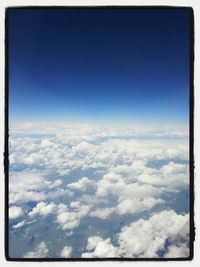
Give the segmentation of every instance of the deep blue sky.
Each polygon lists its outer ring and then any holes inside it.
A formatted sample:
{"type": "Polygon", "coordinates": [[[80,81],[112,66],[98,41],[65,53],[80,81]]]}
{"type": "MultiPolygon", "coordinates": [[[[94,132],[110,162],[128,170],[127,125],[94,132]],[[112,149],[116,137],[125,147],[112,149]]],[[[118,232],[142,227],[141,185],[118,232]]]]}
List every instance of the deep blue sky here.
{"type": "Polygon", "coordinates": [[[9,113],[12,121],[29,120],[73,120],[114,121],[169,122],[173,123],[182,122],[188,122],[189,70],[189,10],[184,9],[68,9],[9,9],[9,113]]]}

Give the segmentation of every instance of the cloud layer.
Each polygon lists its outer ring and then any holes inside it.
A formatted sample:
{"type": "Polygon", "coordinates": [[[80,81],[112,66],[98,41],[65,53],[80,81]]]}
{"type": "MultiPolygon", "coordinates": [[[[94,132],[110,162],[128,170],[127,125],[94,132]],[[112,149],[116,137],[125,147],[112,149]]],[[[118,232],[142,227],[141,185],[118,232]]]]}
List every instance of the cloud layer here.
{"type": "MultiPolygon", "coordinates": [[[[79,248],[74,249],[71,243],[62,243],[62,247],[57,248],[52,245],[47,247],[47,240],[38,240],[34,238],[34,249],[28,251],[20,256],[33,257],[47,257],[51,255],[57,257],[109,257],[187,257],[189,252],[188,245],[188,210],[185,208],[189,202],[186,195],[178,210],[176,199],[187,193],[189,185],[188,144],[187,132],[181,128],[153,129],[133,127],[123,129],[90,125],[41,125],[27,124],[12,127],[10,142],[9,214],[13,234],[19,232],[18,236],[25,235],[28,241],[28,231],[32,236],[38,221],[44,224],[54,227],[52,231],[70,238],[78,247],[86,243],[80,233],[83,227],[88,241],[84,251],[79,248]],[[116,230],[112,230],[112,221],[116,221],[116,230]],[[91,229],[95,229],[96,233],[91,236],[91,229]],[[104,235],[103,231],[104,227],[108,227],[104,235]]],[[[49,236],[54,234],[50,231],[49,236]]]]}

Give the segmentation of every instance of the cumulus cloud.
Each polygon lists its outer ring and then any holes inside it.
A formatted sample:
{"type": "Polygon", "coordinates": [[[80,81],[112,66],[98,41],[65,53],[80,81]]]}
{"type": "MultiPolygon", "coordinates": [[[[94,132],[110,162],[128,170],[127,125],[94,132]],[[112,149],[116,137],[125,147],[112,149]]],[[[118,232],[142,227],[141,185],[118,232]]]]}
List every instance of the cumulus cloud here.
{"type": "Polygon", "coordinates": [[[81,257],[86,258],[93,258],[112,257],[117,257],[117,248],[112,245],[110,239],[111,238],[108,238],[104,240],[99,237],[95,236],[89,238],[87,248],[91,249],[91,246],[93,249],[95,245],[95,248],[93,252],[88,252],[82,253],[81,257]]]}
{"type": "Polygon", "coordinates": [[[159,213],[155,214],[147,220],[141,219],[129,225],[124,227],[119,234],[118,239],[119,244],[120,242],[120,248],[122,255],[129,257],[158,257],[158,251],[165,249],[165,245],[167,240],[172,243],[181,236],[183,238],[187,240],[187,236],[189,231],[189,225],[188,227],[189,218],[188,214],[184,215],[180,215],[176,214],[172,209],[168,211],[163,211],[159,213]],[[187,224],[187,232],[183,231],[183,229],[187,224]]]}
{"type": "Polygon", "coordinates": [[[181,256],[184,257],[188,257],[189,253],[188,240],[189,230],[189,218],[188,214],[182,215],[178,214],[172,210],[166,210],[159,213],[156,213],[146,220],[142,219],[134,222],[129,225],[122,228],[119,234],[117,234],[117,246],[112,246],[110,239],[103,239],[99,236],[93,236],[89,237],[87,247],[86,245],[86,250],[91,252],[84,252],[81,257],[123,257],[138,258],[136,257],[145,258],[154,258],[159,257],[159,252],[163,251],[164,257],[172,257],[176,258],[181,256]]]}
{"type": "MultiPolygon", "coordinates": [[[[36,201],[35,206],[24,215],[24,220],[12,226],[12,230],[24,226],[37,216],[42,216],[44,220],[50,213],[57,228],[63,230],[66,234],[73,235],[72,230],[81,225],[82,219],[88,216],[98,219],[106,220],[113,214],[118,217],[122,216],[136,217],[145,214],[148,219],[140,221],[135,221],[123,228],[115,238],[117,245],[112,244],[112,238],[104,238],[96,236],[88,239],[87,250],[83,253],[82,257],[143,257],[158,256],[158,251],[165,248],[164,257],[168,257],[187,254],[187,240],[186,235],[181,240],[176,236],[174,240],[172,235],[162,223],[161,217],[167,221],[167,215],[173,226],[187,217],[166,210],[166,214],[158,213],[149,217],[154,210],[164,210],[170,207],[166,195],[170,193],[177,194],[189,186],[188,144],[187,131],[178,127],[159,128],[131,127],[101,127],[92,125],[46,124],[37,125],[33,124],[18,125],[11,129],[9,193],[9,202],[11,206],[10,218],[14,219],[22,215],[19,210],[12,210],[13,206],[20,209],[29,206],[29,201],[36,201]],[[128,237],[133,231],[135,244],[132,244],[128,237]],[[154,224],[154,219],[160,226],[159,230],[154,224]],[[167,237],[172,244],[168,244],[165,249],[167,237]],[[137,244],[141,243],[141,247],[137,244]]],[[[63,255],[67,255],[68,247],[64,247],[65,251],[63,255]]],[[[37,248],[29,253],[36,253],[37,248]]],[[[55,255],[61,255],[60,251],[55,255]]],[[[189,230],[184,230],[186,234],[189,230]]]]}
{"type": "Polygon", "coordinates": [[[105,197],[109,195],[113,195],[113,196],[118,198],[118,203],[119,203],[116,207],[115,212],[121,214],[142,212],[140,211],[148,210],[158,204],[164,203],[164,200],[158,197],[166,190],[162,187],[158,188],[148,184],[141,184],[133,180],[133,182],[130,181],[126,183],[122,176],[118,174],[114,174],[113,170],[111,174],[106,174],[97,184],[97,189],[96,194],[100,197],[105,197]]]}
{"type": "Polygon", "coordinates": [[[86,249],[90,251],[91,250],[95,249],[95,248],[99,242],[103,240],[100,236],[92,236],[88,238],[88,242],[86,248],[86,249]]]}
{"type": "Polygon", "coordinates": [[[54,181],[49,180],[46,176],[46,174],[41,173],[41,172],[34,169],[29,171],[26,170],[18,172],[10,172],[9,183],[9,203],[11,204],[30,201],[41,201],[46,199],[49,198],[57,196],[57,197],[64,194],[68,195],[72,195],[72,194],[69,189],[64,189],[59,186],[61,186],[63,181],[61,179],[57,179],[54,181]]]}
{"type": "Polygon", "coordinates": [[[57,223],[61,226],[63,230],[68,229],[73,229],[78,226],[79,226],[81,218],[85,216],[89,213],[91,207],[83,204],[80,204],[80,202],[73,202],[72,204],[71,202],[71,207],[75,209],[72,211],[64,210],[66,211],[60,211],[58,215],[57,216],[57,223]]]}
{"type": "Polygon", "coordinates": [[[27,214],[31,217],[32,217],[38,214],[44,216],[46,216],[53,212],[54,212],[54,211],[56,207],[57,206],[53,203],[48,204],[44,202],[40,202],[27,214]]]}
{"type": "Polygon", "coordinates": [[[65,246],[61,252],[60,255],[62,258],[67,258],[71,257],[72,249],[72,247],[70,246],[65,246]]]}
{"type": "Polygon", "coordinates": [[[189,257],[189,255],[188,242],[182,243],[180,241],[178,245],[172,245],[168,248],[167,253],[163,256],[166,258],[180,258],[189,257]]]}
{"type": "Polygon", "coordinates": [[[147,184],[151,184],[157,186],[165,186],[169,189],[177,189],[181,187],[184,187],[189,185],[189,165],[187,164],[178,164],[171,161],[169,163],[165,165],[160,169],[158,169],[146,168],[144,172],[139,175],[137,179],[142,182],[147,184]]]}
{"type": "Polygon", "coordinates": [[[15,219],[19,217],[23,214],[22,208],[20,207],[13,206],[9,208],[9,219],[15,219]]]}
{"type": "Polygon", "coordinates": [[[165,201],[161,199],[149,198],[144,198],[138,199],[134,198],[136,199],[126,199],[120,202],[117,207],[116,211],[121,215],[128,213],[135,213],[142,212],[146,210],[148,210],[155,206],[157,204],[161,204],[165,202],[165,201]]]}
{"type": "Polygon", "coordinates": [[[50,189],[53,188],[60,186],[63,182],[61,179],[58,179],[56,180],[52,183],[51,183],[49,187],[50,189]]]}
{"type": "Polygon", "coordinates": [[[93,184],[93,181],[87,178],[88,177],[84,177],[82,178],[78,181],[73,183],[68,184],[68,188],[71,189],[79,190],[84,191],[86,190],[89,185],[93,184]]]}
{"type": "Polygon", "coordinates": [[[113,208],[108,208],[93,210],[95,211],[90,212],[89,216],[94,217],[96,217],[102,219],[107,219],[110,215],[112,213],[115,211],[115,208],[111,207],[113,208]]]}
{"type": "Polygon", "coordinates": [[[60,226],[63,230],[69,229],[69,230],[79,226],[81,218],[82,218],[88,214],[90,210],[90,206],[82,204],[78,201],[74,201],[76,202],[71,202],[70,207],[70,209],[67,205],[63,203],[56,204],[54,203],[39,202],[28,214],[31,218],[35,216],[41,216],[45,217],[49,215],[50,214],[54,214],[56,217],[56,221],[60,226]]]}
{"type": "Polygon", "coordinates": [[[162,135],[158,129],[159,135],[154,128],[150,140],[147,141],[140,139],[141,135],[148,134],[149,129],[139,129],[139,127],[130,127],[126,129],[107,127],[98,127],[90,125],[79,125],[78,127],[73,125],[57,125],[51,126],[35,125],[32,128],[20,130],[17,127],[11,131],[11,150],[10,159],[13,166],[23,165],[24,167],[32,165],[37,165],[42,169],[52,168],[60,174],[67,174],[76,169],[86,170],[90,168],[97,168],[113,166],[113,162],[118,163],[122,161],[125,164],[138,160],[157,160],[178,158],[188,160],[188,151],[187,144],[184,140],[176,138],[176,142],[172,142],[171,139],[167,141],[167,136],[171,138],[174,134],[169,130],[163,135],[166,139],[155,140],[162,135]],[[17,132],[18,136],[13,138],[12,131],[17,132]],[[19,135],[28,133],[26,139],[19,135]],[[41,137],[37,139],[35,136],[36,132],[41,137]]]}
{"type": "Polygon", "coordinates": [[[43,258],[47,257],[49,250],[47,247],[46,243],[43,241],[37,245],[34,249],[33,251],[30,251],[24,254],[23,258],[43,258]]]}
{"type": "Polygon", "coordinates": [[[46,187],[44,183],[44,177],[43,177],[37,172],[32,171],[28,172],[29,171],[24,171],[22,172],[12,172],[10,173],[9,192],[9,198],[10,196],[9,202],[11,203],[15,203],[19,201],[23,201],[27,200],[27,201],[31,200],[35,200],[37,201],[45,198],[45,192],[42,190],[46,187]],[[41,190],[39,191],[36,190],[41,190]]]}

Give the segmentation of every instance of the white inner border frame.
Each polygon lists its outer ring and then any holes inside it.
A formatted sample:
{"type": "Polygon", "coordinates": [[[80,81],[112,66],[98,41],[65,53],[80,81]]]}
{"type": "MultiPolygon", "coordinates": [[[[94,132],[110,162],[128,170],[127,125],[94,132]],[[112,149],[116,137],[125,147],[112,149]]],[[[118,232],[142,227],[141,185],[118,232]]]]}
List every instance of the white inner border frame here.
{"type": "Polygon", "coordinates": [[[43,267],[54,266],[58,264],[64,266],[103,266],[101,265],[113,266],[121,264],[129,265],[148,266],[158,266],[163,265],[172,266],[200,266],[200,255],[199,251],[200,247],[200,134],[200,57],[200,0],[123,0],[66,0],[6,0],[1,0],[0,7],[0,57],[1,61],[0,68],[0,195],[1,199],[0,204],[0,266],[4,267],[11,266],[21,267],[29,265],[30,267],[35,266],[41,266],[43,267]],[[194,12],[194,29],[195,33],[194,36],[195,40],[194,57],[194,161],[195,165],[194,180],[194,190],[195,188],[194,196],[195,200],[194,211],[195,232],[194,253],[194,257],[192,261],[169,261],[159,262],[152,261],[148,262],[138,261],[133,261],[127,262],[123,261],[111,262],[104,261],[104,262],[60,262],[10,262],[6,261],[4,251],[4,215],[5,199],[4,184],[5,180],[4,173],[4,166],[3,162],[4,158],[3,151],[4,153],[4,104],[5,82],[5,8],[10,7],[19,6],[110,6],[108,5],[135,6],[181,6],[192,7],[194,12]]]}

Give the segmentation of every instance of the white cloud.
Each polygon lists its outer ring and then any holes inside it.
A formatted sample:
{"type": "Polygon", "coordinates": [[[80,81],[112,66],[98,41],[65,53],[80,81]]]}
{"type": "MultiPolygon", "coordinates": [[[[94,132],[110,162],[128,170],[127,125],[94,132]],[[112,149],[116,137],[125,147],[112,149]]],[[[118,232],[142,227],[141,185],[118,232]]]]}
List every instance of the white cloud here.
{"type": "Polygon", "coordinates": [[[120,247],[121,254],[127,257],[158,257],[158,250],[164,250],[166,240],[173,243],[180,236],[186,240],[188,240],[187,235],[189,231],[189,225],[188,227],[189,219],[188,214],[184,215],[180,215],[176,214],[172,209],[168,211],[163,211],[159,213],[155,214],[147,220],[141,219],[123,228],[122,229],[118,236],[118,240],[120,247]],[[183,231],[184,226],[187,228],[187,232],[183,231]]]}
{"type": "Polygon", "coordinates": [[[25,224],[25,220],[22,221],[12,227],[15,229],[23,227],[25,224]]]}
{"type": "MultiPolygon", "coordinates": [[[[90,125],[82,125],[78,126],[72,125],[59,125],[55,124],[54,126],[35,125],[31,128],[20,130],[20,125],[11,130],[11,150],[10,159],[12,164],[23,165],[37,165],[44,169],[48,168],[52,168],[61,174],[66,174],[75,169],[80,169],[85,170],[91,168],[98,168],[103,167],[108,168],[121,161],[125,164],[138,160],[172,159],[173,158],[188,159],[188,151],[187,142],[181,139],[177,139],[177,130],[161,129],[153,129],[134,127],[124,128],[98,127],[90,125]],[[140,138],[141,134],[145,136],[145,134],[151,135],[155,139],[149,140],[134,139],[135,137],[140,138]],[[170,140],[156,140],[157,136],[171,137],[170,140]],[[41,136],[39,140],[34,136],[35,132],[41,136]],[[23,132],[23,135],[27,133],[27,138],[19,137],[23,132]],[[18,138],[12,135],[13,131],[18,134],[18,138]],[[45,137],[49,134],[52,137],[45,137]],[[175,135],[174,140],[171,139],[175,135]]],[[[181,134],[184,136],[184,130],[181,134]]]]}
{"type": "Polygon", "coordinates": [[[71,257],[72,249],[72,247],[70,246],[65,246],[61,252],[60,255],[62,258],[67,258],[71,257]]]}
{"type": "Polygon", "coordinates": [[[39,215],[46,216],[50,214],[51,213],[53,213],[56,207],[57,206],[53,203],[48,204],[44,202],[40,202],[27,214],[31,217],[32,217],[39,214],[39,215]]]}
{"type": "Polygon", "coordinates": [[[48,198],[54,198],[63,195],[70,195],[74,194],[67,189],[64,190],[61,186],[63,181],[60,179],[53,181],[50,180],[45,176],[48,175],[34,169],[28,171],[28,170],[17,172],[12,172],[10,173],[9,182],[9,203],[11,204],[30,201],[42,201],[48,198]],[[51,191],[48,189],[52,189],[51,191]]]}
{"type": "Polygon", "coordinates": [[[80,222],[80,218],[77,213],[73,212],[64,212],[60,214],[57,217],[57,223],[59,223],[62,227],[63,230],[68,229],[72,229],[78,226],[80,222]]]}
{"type": "Polygon", "coordinates": [[[63,210],[58,213],[56,221],[61,226],[63,230],[69,229],[73,229],[78,226],[79,226],[81,218],[87,215],[89,215],[88,214],[90,210],[90,206],[85,205],[78,202],[74,202],[70,205],[76,210],[72,211],[67,211],[69,210],[63,211],[63,210]]]}
{"type": "Polygon", "coordinates": [[[32,171],[24,171],[22,172],[12,172],[10,173],[9,190],[9,202],[11,203],[15,203],[21,201],[22,201],[37,200],[35,201],[41,200],[45,198],[45,192],[43,192],[46,186],[44,182],[44,177],[42,177],[39,173],[32,171]]]}
{"type": "Polygon", "coordinates": [[[89,216],[94,217],[96,217],[102,219],[107,219],[110,215],[112,213],[115,211],[115,208],[104,208],[102,209],[98,209],[91,212],[90,212],[89,216]]]}
{"type": "Polygon", "coordinates": [[[185,187],[188,186],[189,182],[189,165],[187,164],[178,164],[171,161],[166,165],[165,165],[160,169],[158,169],[146,168],[143,173],[142,173],[137,177],[138,181],[148,184],[154,185],[158,187],[159,186],[163,186],[167,187],[168,190],[172,189],[177,189],[181,187],[185,187]]]}
{"type": "Polygon", "coordinates": [[[86,190],[89,185],[93,184],[93,181],[87,178],[88,177],[84,177],[82,178],[78,181],[73,183],[68,184],[68,188],[71,189],[79,190],[84,191],[86,190]]]}
{"type": "Polygon", "coordinates": [[[91,249],[91,245],[95,246],[95,248],[93,252],[86,252],[81,255],[81,257],[86,258],[96,258],[113,257],[117,257],[117,248],[112,245],[110,241],[110,238],[108,238],[104,240],[96,236],[94,237],[90,237],[89,239],[89,243],[87,247],[87,248],[91,249]],[[94,243],[96,244],[93,244],[94,243]]]}
{"type": "Polygon", "coordinates": [[[166,258],[180,258],[178,257],[184,258],[189,257],[189,251],[187,242],[183,243],[181,243],[177,245],[171,245],[168,249],[167,253],[163,256],[166,258]]]}
{"type": "Polygon", "coordinates": [[[126,199],[119,203],[116,210],[120,215],[128,213],[133,213],[142,212],[146,210],[148,210],[155,206],[156,204],[160,204],[165,202],[164,200],[160,199],[150,198],[150,197],[148,198],[143,198],[139,199],[135,198],[136,199],[126,199]]]}
{"type": "Polygon", "coordinates": [[[33,251],[28,252],[24,254],[23,258],[43,258],[47,257],[49,250],[47,247],[46,243],[43,241],[37,245],[33,251]]]}
{"type": "MultiPolygon", "coordinates": [[[[144,212],[147,216],[157,205],[162,204],[158,208],[165,209],[165,205],[169,208],[166,196],[168,192],[178,193],[182,188],[189,188],[189,167],[187,162],[189,156],[188,149],[187,131],[181,127],[154,128],[142,127],[101,127],[89,125],[58,124],[52,125],[40,125],[30,124],[28,125],[19,125],[11,130],[10,168],[9,191],[9,201],[11,205],[19,206],[31,200],[36,201],[37,205],[26,215],[26,224],[34,215],[45,216],[51,213],[54,217],[54,222],[58,224],[61,229],[70,231],[80,225],[82,218],[88,216],[107,220],[111,214],[120,215],[133,214],[144,212]],[[82,178],[77,181],[76,174],[82,178]],[[152,167],[155,162],[159,166],[152,167]],[[73,176],[73,182],[69,182],[73,176]],[[78,194],[78,200],[74,198],[78,194]],[[90,179],[84,176],[92,177],[90,179]]],[[[134,222],[122,230],[118,237],[118,246],[114,247],[110,239],[98,239],[96,244],[91,251],[87,250],[83,256],[100,257],[114,255],[140,257],[152,255],[163,247],[164,233],[172,240],[172,236],[164,226],[163,232],[157,229],[153,223],[154,214],[151,218],[141,221],[134,222]],[[140,248],[129,247],[129,239],[122,238],[128,230],[133,231],[137,228],[134,239],[143,242],[143,236],[148,237],[145,244],[151,244],[139,254],[140,248]],[[148,233],[144,235],[139,226],[148,233]],[[148,243],[152,238],[153,242],[148,243]]],[[[176,255],[186,255],[187,241],[183,244],[176,240],[167,249],[166,257],[172,254],[174,250],[176,255]]],[[[180,222],[182,217],[169,211],[168,216],[180,222]]],[[[167,220],[164,214],[157,216],[157,221],[162,225],[161,217],[167,220]]],[[[23,226],[23,221],[13,226],[14,230],[23,226]]]]}
{"type": "Polygon", "coordinates": [[[13,206],[9,208],[9,219],[15,219],[19,217],[23,214],[22,208],[20,207],[13,206]]]}
{"type": "Polygon", "coordinates": [[[187,257],[189,253],[188,243],[189,239],[188,235],[189,233],[189,218],[188,214],[184,215],[179,215],[172,210],[166,211],[166,210],[159,213],[156,213],[146,220],[142,219],[134,222],[129,225],[122,228],[119,234],[117,234],[117,245],[113,246],[109,238],[104,240],[99,236],[92,236],[88,238],[88,242],[86,248],[86,250],[91,252],[83,252],[82,257],[121,257],[138,258],[136,257],[145,258],[157,258],[159,251],[163,251],[165,257],[181,257],[179,256],[187,257]]]}
{"type": "Polygon", "coordinates": [[[90,251],[91,250],[95,249],[95,248],[99,242],[103,240],[100,236],[92,236],[88,238],[88,242],[86,248],[86,249],[90,251]]]}
{"type": "Polygon", "coordinates": [[[41,146],[44,147],[49,147],[55,144],[51,142],[50,139],[43,139],[41,143],[41,146]]]}
{"type": "Polygon", "coordinates": [[[53,188],[60,186],[63,182],[61,179],[59,179],[55,180],[52,184],[51,183],[49,187],[50,189],[53,188]]]}
{"type": "Polygon", "coordinates": [[[146,210],[148,210],[158,204],[165,203],[160,197],[165,190],[164,188],[160,187],[160,188],[153,186],[149,184],[141,184],[133,180],[133,181],[129,180],[127,183],[125,182],[126,178],[124,180],[123,176],[114,173],[113,169],[112,172],[105,175],[103,177],[97,184],[97,189],[96,193],[98,197],[104,197],[112,195],[118,198],[118,204],[115,209],[115,213],[116,212],[120,214],[131,213],[137,213],[146,210]]]}

